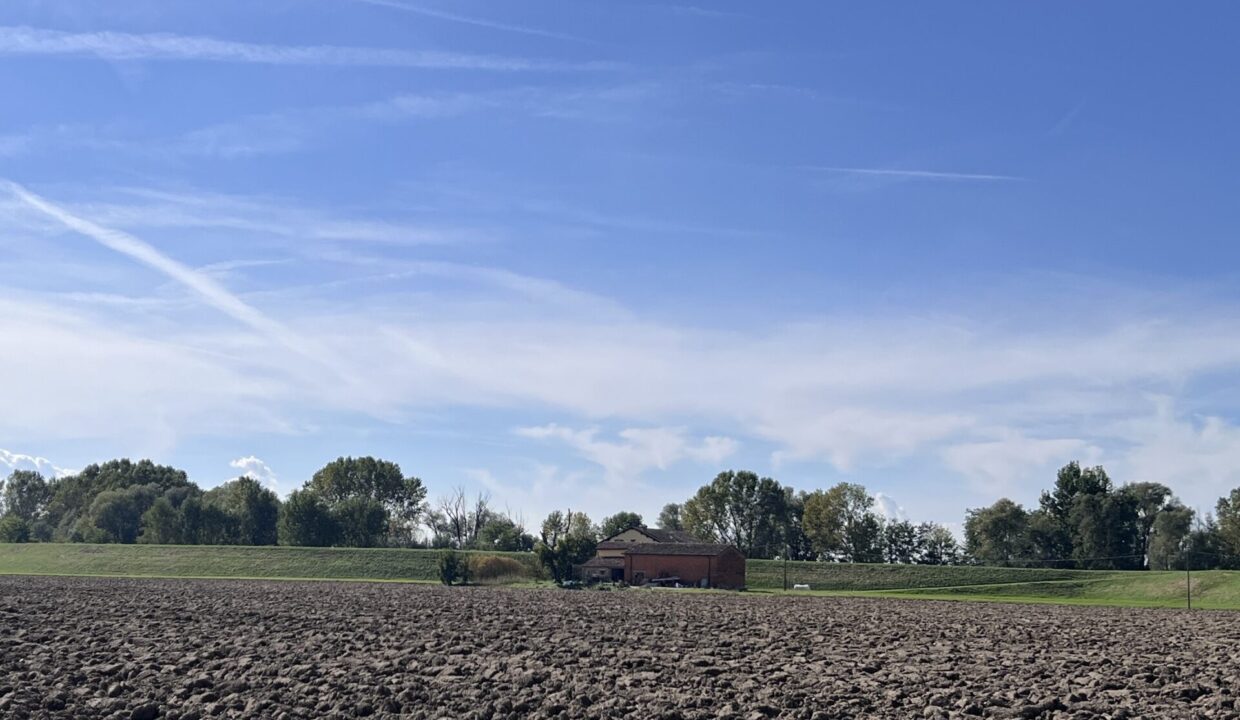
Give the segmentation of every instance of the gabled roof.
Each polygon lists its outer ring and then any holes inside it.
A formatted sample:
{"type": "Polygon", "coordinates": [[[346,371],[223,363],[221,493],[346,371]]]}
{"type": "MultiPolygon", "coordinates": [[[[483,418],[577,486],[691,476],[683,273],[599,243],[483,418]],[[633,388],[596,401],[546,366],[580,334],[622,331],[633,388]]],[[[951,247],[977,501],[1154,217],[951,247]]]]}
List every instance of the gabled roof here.
{"type": "Polygon", "coordinates": [[[730,551],[737,551],[734,547],[730,545],[707,543],[658,543],[646,544],[636,543],[627,548],[627,555],[670,555],[693,556],[718,556],[730,551]]]}
{"type": "Polygon", "coordinates": [[[701,539],[689,532],[680,530],[666,530],[654,528],[639,528],[638,530],[660,543],[688,543],[701,544],[701,539]]]}
{"type": "Polygon", "coordinates": [[[617,534],[604,539],[599,543],[599,547],[610,547],[610,549],[617,549],[614,545],[628,547],[631,543],[624,541],[612,541],[612,538],[631,530],[642,534],[657,543],[702,543],[701,539],[689,532],[677,530],[665,530],[656,528],[640,527],[632,527],[624,530],[617,534]]]}

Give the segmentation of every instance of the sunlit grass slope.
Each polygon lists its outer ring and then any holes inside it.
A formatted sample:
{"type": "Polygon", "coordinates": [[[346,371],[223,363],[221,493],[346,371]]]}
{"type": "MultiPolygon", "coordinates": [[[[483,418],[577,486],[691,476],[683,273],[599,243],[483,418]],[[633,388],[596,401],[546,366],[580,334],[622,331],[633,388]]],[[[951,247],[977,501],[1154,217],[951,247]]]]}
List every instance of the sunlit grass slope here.
{"type": "MultiPolygon", "coordinates": [[[[878,592],[872,594],[908,598],[994,601],[1176,608],[1183,608],[1187,606],[1186,575],[1182,572],[1101,572],[1094,578],[987,585],[975,585],[944,588],[925,588],[878,592]]],[[[1192,572],[1192,606],[1198,609],[1240,609],[1240,572],[1233,571],[1192,572]]]]}
{"type": "MultiPolygon", "coordinates": [[[[397,581],[438,581],[438,551],[393,549],[204,546],[108,545],[37,543],[33,544],[0,544],[0,574],[82,575],[103,576],[239,578],[353,579],[397,581]]],[[[514,558],[521,563],[530,580],[540,575],[536,559],[529,553],[484,553],[514,558]]]]}
{"type": "MultiPolygon", "coordinates": [[[[0,544],[0,574],[213,578],[319,579],[436,582],[439,551],[390,549],[51,544],[0,544]]],[[[951,566],[886,565],[789,562],[788,584],[808,584],[813,592],[908,598],[1184,608],[1185,604],[1185,575],[1178,572],[1127,572],[951,566]]],[[[1240,609],[1240,572],[1193,572],[1193,606],[1204,609],[1240,609]]],[[[751,590],[777,590],[783,587],[784,565],[781,561],[749,560],[746,572],[751,590]]],[[[544,576],[531,553],[484,553],[515,559],[523,569],[520,575],[505,577],[505,581],[531,581],[544,576]]]]}

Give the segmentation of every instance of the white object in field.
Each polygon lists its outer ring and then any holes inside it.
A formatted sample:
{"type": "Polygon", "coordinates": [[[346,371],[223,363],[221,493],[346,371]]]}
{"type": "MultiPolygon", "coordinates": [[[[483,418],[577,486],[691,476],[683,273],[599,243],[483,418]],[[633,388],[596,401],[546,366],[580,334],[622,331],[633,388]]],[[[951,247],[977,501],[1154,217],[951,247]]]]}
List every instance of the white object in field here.
{"type": "Polygon", "coordinates": [[[807,584],[794,584],[793,589],[796,590],[810,590],[810,586],[807,584]]]}

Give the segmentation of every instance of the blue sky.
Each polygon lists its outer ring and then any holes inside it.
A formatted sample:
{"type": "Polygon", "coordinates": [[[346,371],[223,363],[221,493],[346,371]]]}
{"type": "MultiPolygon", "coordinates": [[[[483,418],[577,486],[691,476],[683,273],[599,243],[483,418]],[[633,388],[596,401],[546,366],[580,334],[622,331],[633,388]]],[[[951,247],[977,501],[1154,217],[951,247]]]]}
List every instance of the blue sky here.
{"type": "Polygon", "coordinates": [[[483,491],[534,525],[548,510],[570,506],[598,517],[625,508],[651,516],[728,467],[751,468],[802,489],[859,481],[917,520],[961,521],[964,510],[1005,496],[1031,503],[1065,461],[1103,462],[1118,481],[1163,481],[1202,510],[1240,481],[1240,326],[1235,159],[1240,153],[1239,49],[1232,36],[1240,11],[1233,4],[676,4],[628,2],[489,3],[358,0],[56,2],[15,0],[0,7],[0,272],[1,468],[39,463],[51,473],[118,456],[145,456],[185,468],[204,487],[250,471],[287,493],[336,455],[379,454],[426,480],[434,498],[457,486],[483,491]]]}

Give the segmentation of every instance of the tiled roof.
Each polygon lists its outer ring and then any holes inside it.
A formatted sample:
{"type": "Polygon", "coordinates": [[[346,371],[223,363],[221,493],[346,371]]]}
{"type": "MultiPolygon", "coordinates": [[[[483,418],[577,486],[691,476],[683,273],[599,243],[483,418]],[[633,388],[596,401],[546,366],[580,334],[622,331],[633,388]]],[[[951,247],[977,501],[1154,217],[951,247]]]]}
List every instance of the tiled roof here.
{"type": "MultiPolygon", "coordinates": [[[[684,531],[641,527],[627,528],[624,532],[631,530],[641,533],[658,543],[687,543],[700,544],[702,540],[691,533],[684,531]]],[[[633,541],[614,541],[606,537],[598,546],[608,549],[617,549],[631,545],[633,541]]]]}
{"type": "Polygon", "coordinates": [[[687,543],[700,544],[702,540],[689,532],[677,530],[666,530],[654,528],[642,528],[638,530],[644,533],[661,543],[687,543]]]}
{"type": "Polygon", "coordinates": [[[624,568],[624,558],[601,558],[596,556],[583,563],[582,567],[624,568]]]}
{"type": "Polygon", "coordinates": [[[628,555],[675,555],[698,556],[718,556],[734,548],[729,545],[705,543],[659,543],[645,544],[637,543],[626,549],[628,555]]]}

